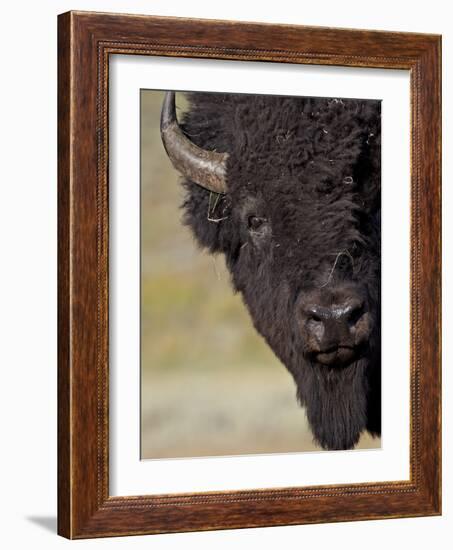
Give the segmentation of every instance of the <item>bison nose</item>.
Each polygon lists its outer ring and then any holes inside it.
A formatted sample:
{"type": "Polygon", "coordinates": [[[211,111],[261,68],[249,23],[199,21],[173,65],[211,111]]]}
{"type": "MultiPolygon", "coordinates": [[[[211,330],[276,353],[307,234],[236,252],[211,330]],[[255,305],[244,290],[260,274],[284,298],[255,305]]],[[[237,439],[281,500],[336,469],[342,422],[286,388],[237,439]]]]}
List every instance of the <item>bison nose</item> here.
{"type": "Polygon", "coordinates": [[[344,363],[352,359],[355,355],[355,349],[358,343],[358,336],[364,331],[359,329],[364,323],[365,314],[362,301],[357,300],[350,300],[342,303],[325,306],[315,304],[307,305],[303,311],[304,323],[306,334],[306,346],[309,353],[321,363],[329,365],[336,363],[344,363]]]}

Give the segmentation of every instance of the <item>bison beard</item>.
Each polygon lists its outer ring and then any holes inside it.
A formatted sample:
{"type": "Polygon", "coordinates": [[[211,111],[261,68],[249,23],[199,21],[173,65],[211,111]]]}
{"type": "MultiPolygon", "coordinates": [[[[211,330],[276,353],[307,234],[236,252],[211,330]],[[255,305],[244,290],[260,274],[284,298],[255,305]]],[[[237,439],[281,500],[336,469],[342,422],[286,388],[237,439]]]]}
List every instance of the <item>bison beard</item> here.
{"type": "Polygon", "coordinates": [[[351,448],[356,445],[362,432],[366,428],[367,420],[367,402],[368,386],[366,376],[367,360],[360,360],[342,369],[328,368],[318,365],[311,365],[298,375],[297,383],[298,389],[297,394],[300,404],[306,406],[308,420],[311,426],[315,438],[324,449],[338,449],[351,448]]]}
{"type": "Polygon", "coordinates": [[[233,288],[241,294],[255,327],[292,375],[296,384],[298,401],[304,406],[315,440],[325,449],[347,449],[355,447],[364,429],[376,436],[381,432],[380,385],[380,102],[374,101],[198,93],[190,96],[191,106],[179,128],[174,109],[174,95],[166,94],[161,123],[162,138],[168,154],[175,167],[185,176],[184,222],[190,227],[199,244],[213,253],[224,253],[233,288]]]}

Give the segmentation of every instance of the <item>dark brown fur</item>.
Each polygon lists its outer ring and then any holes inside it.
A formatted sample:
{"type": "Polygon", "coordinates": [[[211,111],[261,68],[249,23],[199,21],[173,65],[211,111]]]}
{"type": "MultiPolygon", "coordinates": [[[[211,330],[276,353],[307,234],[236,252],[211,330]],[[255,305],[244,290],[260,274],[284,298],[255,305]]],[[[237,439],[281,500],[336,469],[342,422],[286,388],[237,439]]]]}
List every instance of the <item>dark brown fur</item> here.
{"type": "Polygon", "coordinates": [[[183,206],[185,223],[191,228],[199,244],[213,253],[224,253],[230,273],[233,288],[241,294],[256,329],[292,374],[300,403],[306,407],[308,419],[316,441],[326,449],[345,449],[354,447],[364,429],[380,435],[380,101],[197,93],[190,95],[191,107],[184,117],[182,128],[191,140],[203,148],[228,153],[227,178],[228,194],[218,196],[191,182],[184,181],[187,196],[183,206]],[[315,292],[329,305],[340,296],[360,295],[372,323],[372,330],[357,360],[340,368],[316,364],[307,353],[300,311],[301,300],[315,292]],[[265,221],[255,230],[249,225],[254,217],[265,221]]]}

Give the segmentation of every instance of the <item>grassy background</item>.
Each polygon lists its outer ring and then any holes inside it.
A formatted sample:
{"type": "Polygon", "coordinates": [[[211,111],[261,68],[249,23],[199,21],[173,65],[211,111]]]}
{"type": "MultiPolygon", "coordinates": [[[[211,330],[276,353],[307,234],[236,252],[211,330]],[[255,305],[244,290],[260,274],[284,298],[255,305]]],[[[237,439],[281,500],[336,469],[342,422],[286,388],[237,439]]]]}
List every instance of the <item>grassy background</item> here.
{"type": "MultiPolygon", "coordinates": [[[[141,91],[141,220],[142,242],[141,346],[142,370],[141,402],[142,458],[152,458],[302,451],[318,449],[313,443],[304,412],[296,403],[294,384],[291,377],[254,329],[239,295],[234,294],[229,284],[229,276],[221,256],[214,257],[198,249],[188,228],[181,224],[183,192],[178,175],[169,162],[160,140],[159,123],[163,92],[141,91]]],[[[379,446],[379,442],[364,435],[359,445],[363,448],[379,446]]],[[[178,114],[186,107],[183,94],[177,94],[178,114]]]]}

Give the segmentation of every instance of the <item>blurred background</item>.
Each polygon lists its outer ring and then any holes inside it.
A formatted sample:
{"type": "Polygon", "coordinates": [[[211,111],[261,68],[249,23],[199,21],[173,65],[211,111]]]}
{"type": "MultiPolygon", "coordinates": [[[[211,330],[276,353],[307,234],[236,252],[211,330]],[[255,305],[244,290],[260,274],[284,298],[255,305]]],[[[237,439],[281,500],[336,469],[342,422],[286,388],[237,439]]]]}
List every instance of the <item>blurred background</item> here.
{"type": "MultiPolygon", "coordinates": [[[[189,229],[181,224],[183,194],[178,175],[168,159],[161,143],[159,127],[160,113],[164,92],[141,90],[141,455],[142,459],[307,451],[320,449],[313,442],[303,409],[297,405],[295,386],[291,376],[254,329],[239,295],[233,293],[222,256],[214,257],[197,248],[189,229]]],[[[358,448],[380,448],[380,441],[367,435],[362,437],[358,448]]],[[[179,117],[187,107],[184,95],[177,93],[177,111],[179,117]]]]}

